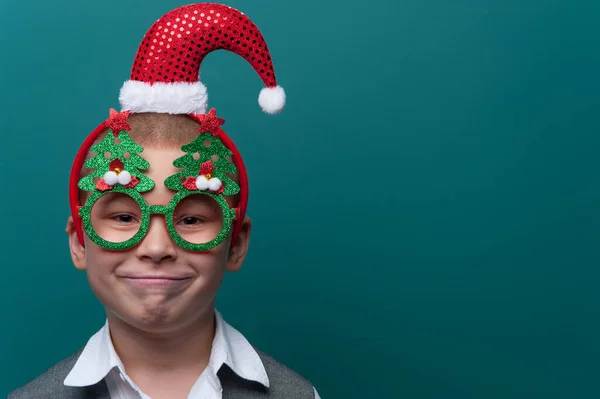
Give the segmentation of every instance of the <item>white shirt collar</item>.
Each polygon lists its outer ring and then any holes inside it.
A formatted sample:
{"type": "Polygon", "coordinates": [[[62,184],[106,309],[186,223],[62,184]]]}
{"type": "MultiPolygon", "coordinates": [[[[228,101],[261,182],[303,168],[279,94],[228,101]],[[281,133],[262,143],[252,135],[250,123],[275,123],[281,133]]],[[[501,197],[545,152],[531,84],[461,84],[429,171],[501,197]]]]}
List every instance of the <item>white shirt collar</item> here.
{"type": "MultiPolygon", "coordinates": [[[[209,361],[208,367],[215,376],[223,364],[227,365],[239,376],[245,379],[258,382],[269,388],[269,380],[262,362],[259,356],[252,346],[241,333],[224,321],[220,313],[215,310],[216,329],[209,361]]],[[[90,338],[74,366],[64,381],[64,385],[78,387],[94,385],[104,379],[111,370],[116,367],[125,375],[124,366],[115,350],[110,337],[108,321],[107,319],[104,326],[90,338]]]]}

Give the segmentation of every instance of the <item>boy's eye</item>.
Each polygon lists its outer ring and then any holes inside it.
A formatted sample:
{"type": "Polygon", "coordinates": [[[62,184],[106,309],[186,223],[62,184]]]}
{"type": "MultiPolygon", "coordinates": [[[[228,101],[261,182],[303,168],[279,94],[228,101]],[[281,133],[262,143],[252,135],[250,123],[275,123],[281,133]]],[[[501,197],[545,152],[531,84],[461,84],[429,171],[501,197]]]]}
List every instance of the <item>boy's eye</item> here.
{"type": "Polygon", "coordinates": [[[187,225],[197,225],[202,223],[203,221],[202,219],[197,217],[192,216],[188,216],[181,219],[180,220],[180,224],[187,225]]]}
{"type": "Polygon", "coordinates": [[[120,223],[127,224],[135,222],[135,217],[131,215],[127,214],[121,214],[113,216],[113,219],[120,223]]]}

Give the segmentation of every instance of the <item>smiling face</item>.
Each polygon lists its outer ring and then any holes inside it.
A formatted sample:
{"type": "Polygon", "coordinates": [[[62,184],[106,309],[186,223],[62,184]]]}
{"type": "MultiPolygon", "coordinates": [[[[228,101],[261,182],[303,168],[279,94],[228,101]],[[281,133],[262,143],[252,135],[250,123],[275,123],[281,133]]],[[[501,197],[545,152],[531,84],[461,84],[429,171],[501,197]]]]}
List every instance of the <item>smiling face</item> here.
{"type": "MultiPolygon", "coordinates": [[[[216,295],[226,271],[238,271],[246,255],[251,224],[249,219],[245,218],[234,247],[231,247],[231,232],[218,246],[202,252],[187,251],[175,243],[168,232],[165,215],[151,214],[146,234],[139,243],[125,250],[113,251],[99,247],[86,233],[85,238],[85,249],[80,245],[70,218],[67,230],[70,235],[70,246],[75,267],[87,270],[88,280],[93,291],[105,307],[109,318],[143,331],[161,333],[182,328],[197,321],[207,314],[211,314],[216,295]]],[[[128,196],[118,193],[111,193],[100,198],[91,210],[91,222],[98,234],[114,241],[123,241],[134,235],[139,228],[142,217],[138,203],[128,196]]],[[[221,207],[208,196],[196,194],[181,200],[173,213],[173,225],[179,236],[191,242],[205,242],[217,234],[223,223],[221,207]]],[[[145,146],[142,156],[150,165],[144,174],[155,183],[153,189],[141,194],[144,202],[151,208],[168,205],[176,193],[164,185],[165,180],[181,170],[172,165],[174,160],[184,155],[180,148],[159,148],[151,146],[145,146]]],[[[234,207],[235,198],[226,198],[230,207],[234,207]]]]}

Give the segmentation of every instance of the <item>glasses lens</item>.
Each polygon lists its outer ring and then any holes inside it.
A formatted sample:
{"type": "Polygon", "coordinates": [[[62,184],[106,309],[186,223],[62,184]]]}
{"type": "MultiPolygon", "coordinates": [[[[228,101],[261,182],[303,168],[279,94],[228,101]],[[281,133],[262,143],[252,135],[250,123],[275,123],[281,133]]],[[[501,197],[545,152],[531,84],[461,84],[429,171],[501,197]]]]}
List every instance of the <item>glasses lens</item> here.
{"type": "Polygon", "coordinates": [[[173,215],[173,224],[176,231],[181,238],[191,244],[204,244],[212,241],[218,236],[223,227],[223,214],[219,203],[210,196],[201,194],[192,194],[182,199],[175,208],[173,215]]]}
{"type": "Polygon", "coordinates": [[[124,242],[132,238],[141,229],[142,215],[141,210],[137,202],[131,197],[124,193],[108,193],[99,198],[93,205],[90,216],[92,228],[99,237],[109,242],[116,243],[124,242]]]}

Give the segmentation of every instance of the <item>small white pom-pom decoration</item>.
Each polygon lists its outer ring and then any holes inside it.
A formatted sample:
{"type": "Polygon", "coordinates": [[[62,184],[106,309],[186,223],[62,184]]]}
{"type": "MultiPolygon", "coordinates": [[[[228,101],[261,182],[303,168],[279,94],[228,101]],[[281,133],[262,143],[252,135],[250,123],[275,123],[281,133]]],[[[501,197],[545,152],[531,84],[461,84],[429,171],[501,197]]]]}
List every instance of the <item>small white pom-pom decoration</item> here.
{"type": "Polygon", "coordinates": [[[198,190],[205,190],[209,188],[209,182],[205,176],[203,175],[199,176],[198,176],[196,180],[196,186],[198,190]]]}
{"type": "Polygon", "coordinates": [[[258,102],[263,111],[269,114],[275,114],[279,112],[284,108],[286,101],[286,95],[284,89],[280,86],[273,87],[266,87],[261,90],[259,95],[258,102]]]}
{"type": "Polygon", "coordinates": [[[104,181],[107,185],[112,186],[118,183],[118,177],[116,173],[112,171],[109,171],[105,173],[104,177],[104,181]]]}
{"type": "Polygon", "coordinates": [[[132,182],[131,174],[128,171],[124,170],[117,175],[118,181],[118,183],[124,186],[132,182]]]}
{"type": "Polygon", "coordinates": [[[217,178],[211,178],[208,182],[208,188],[212,191],[217,191],[221,188],[222,182],[217,178]]]}

